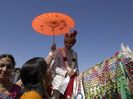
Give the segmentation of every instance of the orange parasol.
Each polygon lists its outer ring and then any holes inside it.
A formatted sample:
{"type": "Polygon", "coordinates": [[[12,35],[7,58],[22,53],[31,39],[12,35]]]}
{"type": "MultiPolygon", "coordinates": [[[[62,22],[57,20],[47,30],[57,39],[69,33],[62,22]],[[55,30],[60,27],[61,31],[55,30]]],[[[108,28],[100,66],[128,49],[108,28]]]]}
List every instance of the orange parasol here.
{"type": "Polygon", "coordinates": [[[73,19],[69,16],[65,14],[56,12],[48,12],[50,13],[46,13],[39,15],[36,17],[35,18],[32,22],[32,26],[35,31],[39,33],[44,34],[51,36],[53,36],[53,43],[55,43],[54,37],[55,35],[59,35],[67,33],[69,33],[69,31],[73,28],[74,28],[75,23],[73,19]]]}

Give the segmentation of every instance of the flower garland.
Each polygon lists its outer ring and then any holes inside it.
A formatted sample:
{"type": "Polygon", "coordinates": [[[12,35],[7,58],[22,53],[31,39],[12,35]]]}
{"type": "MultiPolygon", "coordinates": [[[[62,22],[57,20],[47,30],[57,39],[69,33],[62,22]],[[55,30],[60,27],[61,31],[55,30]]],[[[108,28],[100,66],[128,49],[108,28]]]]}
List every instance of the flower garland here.
{"type": "Polygon", "coordinates": [[[61,52],[62,50],[63,60],[67,68],[68,73],[69,72],[73,70],[75,68],[76,64],[76,55],[73,53],[72,52],[73,56],[72,54],[73,59],[72,57],[72,62],[73,63],[69,64],[67,59],[66,54],[63,48],[62,47],[61,52]]]}

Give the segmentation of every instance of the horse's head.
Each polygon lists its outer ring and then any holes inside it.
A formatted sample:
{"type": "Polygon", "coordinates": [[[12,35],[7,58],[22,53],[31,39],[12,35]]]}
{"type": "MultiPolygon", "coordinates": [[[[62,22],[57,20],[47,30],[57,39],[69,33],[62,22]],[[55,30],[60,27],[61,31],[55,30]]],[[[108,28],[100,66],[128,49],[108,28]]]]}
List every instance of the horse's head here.
{"type": "Polygon", "coordinates": [[[121,44],[121,52],[125,58],[128,58],[129,60],[125,65],[125,70],[128,80],[127,78],[127,83],[129,84],[127,84],[129,89],[130,89],[133,95],[133,51],[131,51],[131,49],[127,46],[123,46],[125,45],[121,44]]]}
{"type": "Polygon", "coordinates": [[[133,51],[128,47],[130,46],[124,46],[123,42],[121,45],[121,48],[120,53],[126,58],[127,58],[131,61],[133,61],[133,51]]]}

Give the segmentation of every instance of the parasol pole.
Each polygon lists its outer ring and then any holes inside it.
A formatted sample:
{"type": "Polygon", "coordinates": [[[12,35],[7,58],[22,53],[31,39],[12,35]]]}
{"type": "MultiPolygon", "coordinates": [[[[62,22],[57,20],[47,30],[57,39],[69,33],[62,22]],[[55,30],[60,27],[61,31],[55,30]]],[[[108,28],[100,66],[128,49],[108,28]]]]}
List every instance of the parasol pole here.
{"type": "Polygon", "coordinates": [[[53,28],[53,44],[55,44],[55,38],[54,27],[53,28]]]}
{"type": "Polygon", "coordinates": [[[68,27],[69,33],[70,35],[71,29],[70,27],[66,25],[68,27]]]}

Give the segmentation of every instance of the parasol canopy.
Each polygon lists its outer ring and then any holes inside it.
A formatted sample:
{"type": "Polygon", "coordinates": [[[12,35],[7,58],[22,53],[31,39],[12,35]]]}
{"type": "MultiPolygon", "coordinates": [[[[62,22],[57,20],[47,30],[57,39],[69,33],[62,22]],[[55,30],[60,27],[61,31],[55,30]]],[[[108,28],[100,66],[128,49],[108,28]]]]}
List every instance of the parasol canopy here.
{"type": "Polygon", "coordinates": [[[69,32],[73,27],[74,29],[75,24],[74,20],[69,16],[65,14],[56,12],[51,12],[47,13],[44,13],[40,15],[39,15],[33,19],[32,24],[33,29],[37,32],[41,34],[52,36],[53,36],[53,40],[54,40],[54,36],[57,35],[66,34],[64,33],[69,33],[69,32]]]}

